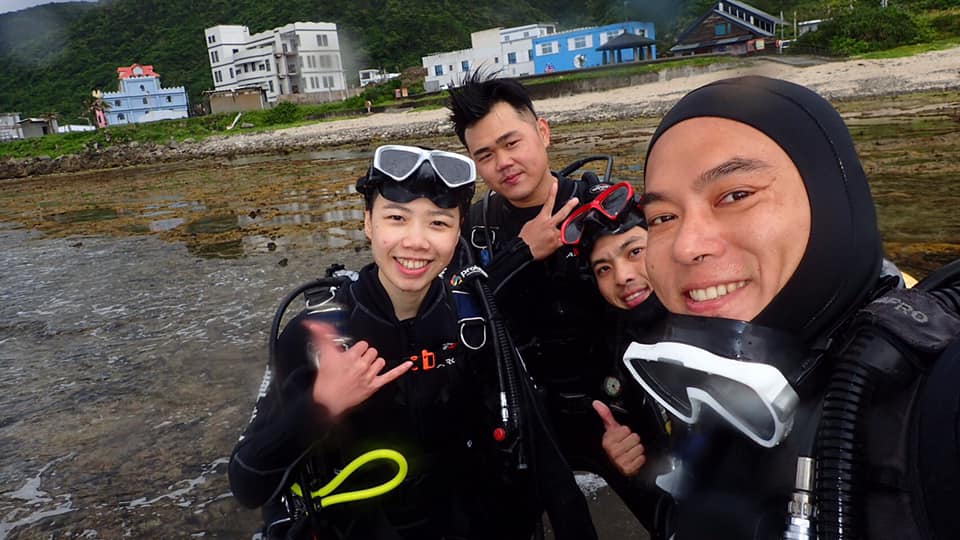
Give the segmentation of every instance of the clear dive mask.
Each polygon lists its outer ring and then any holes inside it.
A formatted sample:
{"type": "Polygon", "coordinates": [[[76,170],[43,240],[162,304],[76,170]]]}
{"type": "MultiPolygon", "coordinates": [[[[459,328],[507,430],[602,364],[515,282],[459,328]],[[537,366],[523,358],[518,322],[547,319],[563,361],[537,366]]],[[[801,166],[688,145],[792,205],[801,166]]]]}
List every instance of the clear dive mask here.
{"type": "Polygon", "coordinates": [[[693,425],[699,420],[704,407],[708,407],[726,422],[760,446],[771,448],[783,441],[792,429],[799,398],[793,382],[783,373],[795,373],[803,367],[804,354],[800,343],[784,332],[744,322],[725,319],[671,315],[664,321],[662,331],[653,344],[631,343],[624,355],[623,360],[628,372],[657,403],[682,422],[693,425]]]}

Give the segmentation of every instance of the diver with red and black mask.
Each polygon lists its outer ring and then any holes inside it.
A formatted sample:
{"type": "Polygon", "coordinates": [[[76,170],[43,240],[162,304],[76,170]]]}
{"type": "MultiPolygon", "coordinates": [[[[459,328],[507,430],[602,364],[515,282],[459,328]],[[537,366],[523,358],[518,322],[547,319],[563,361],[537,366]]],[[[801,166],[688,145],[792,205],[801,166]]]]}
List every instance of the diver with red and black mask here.
{"type": "MultiPolygon", "coordinates": [[[[606,303],[605,308],[596,314],[603,322],[602,327],[610,329],[596,347],[591,368],[598,371],[590,378],[599,382],[592,406],[603,422],[596,425],[593,433],[581,435],[583,443],[601,446],[608,460],[596,460],[588,466],[588,470],[608,470],[602,476],[643,524],[652,530],[653,538],[658,538],[655,523],[657,508],[663,504],[663,493],[655,486],[654,477],[665,468],[669,422],[662,409],[643,393],[624,391],[625,377],[621,359],[625,350],[634,337],[646,333],[667,314],[654,292],[646,272],[647,227],[639,194],[629,182],[619,182],[588,198],[588,202],[575,209],[560,226],[560,235],[566,250],[578,256],[606,303]]],[[[595,450],[580,455],[599,455],[595,450]]]]}
{"type": "Polygon", "coordinates": [[[953,263],[908,290],[900,276],[882,272],[882,246],[868,181],[842,118],[825,99],[800,85],[762,77],[742,77],[715,82],[689,93],[665,116],[651,140],[645,167],[644,213],[650,229],[645,263],[654,291],[670,313],[661,324],[628,347],[622,362],[633,380],[671,416],[674,468],[656,481],[673,496],[674,505],[660,517],[661,533],[675,539],[874,538],[923,539],[958,537],[960,518],[953,508],[960,497],[960,394],[955,383],[960,375],[960,263],[953,263]]]}

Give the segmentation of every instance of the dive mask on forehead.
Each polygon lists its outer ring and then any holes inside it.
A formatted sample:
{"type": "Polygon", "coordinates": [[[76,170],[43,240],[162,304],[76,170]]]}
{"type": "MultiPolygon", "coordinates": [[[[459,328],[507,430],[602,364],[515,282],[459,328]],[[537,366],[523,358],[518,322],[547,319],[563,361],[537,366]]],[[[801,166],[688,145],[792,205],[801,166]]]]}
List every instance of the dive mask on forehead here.
{"type": "Polygon", "coordinates": [[[740,321],[726,319],[670,315],[665,322],[663,336],[654,344],[631,343],[624,354],[623,361],[629,373],[659,404],[679,420],[691,425],[698,422],[704,407],[709,407],[725,421],[760,446],[771,448],[782,442],[791,431],[799,397],[787,374],[795,373],[803,362],[802,346],[786,333],[740,321]]]}
{"type": "Polygon", "coordinates": [[[618,234],[638,225],[645,225],[640,208],[640,200],[629,182],[621,182],[611,186],[598,195],[593,200],[582,205],[571,213],[560,226],[561,240],[564,245],[580,245],[585,236],[591,239],[601,233],[618,234]]]}
{"type": "Polygon", "coordinates": [[[375,150],[373,162],[366,175],[359,179],[356,186],[358,192],[369,198],[375,190],[389,200],[403,203],[422,197],[427,198],[442,208],[451,208],[468,204],[475,192],[476,170],[473,160],[455,153],[401,145],[382,145],[375,150]]]}
{"type": "Polygon", "coordinates": [[[473,160],[455,153],[437,150],[427,150],[416,147],[397,145],[385,145],[377,148],[374,155],[373,165],[374,169],[398,182],[402,182],[407,179],[425,162],[429,162],[438,177],[448,188],[455,188],[473,184],[476,178],[476,169],[473,160]]]}

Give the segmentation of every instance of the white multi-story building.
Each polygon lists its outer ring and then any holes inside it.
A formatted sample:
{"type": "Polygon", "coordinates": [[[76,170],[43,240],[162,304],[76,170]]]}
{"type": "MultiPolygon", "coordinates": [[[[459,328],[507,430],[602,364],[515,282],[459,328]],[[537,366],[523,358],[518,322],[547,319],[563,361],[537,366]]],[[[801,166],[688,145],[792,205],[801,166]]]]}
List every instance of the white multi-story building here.
{"type": "Polygon", "coordinates": [[[347,89],[340,51],[336,23],[298,22],[251,35],[245,25],[218,25],[205,30],[211,73],[216,90],[234,90],[251,87],[264,88],[269,102],[276,102],[281,94],[327,94],[331,96],[347,89]]]}
{"type": "Polygon", "coordinates": [[[21,120],[20,113],[16,112],[9,113],[0,113],[0,141],[18,139],[23,139],[23,134],[20,125],[21,120]]]}
{"type": "Polygon", "coordinates": [[[425,88],[428,92],[459,85],[474,69],[481,68],[500,77],[519,77],[534,74],[534,68],[532,39],[556,33],[556,25],[540,23],[508,28],[494,28],[471,33],[471,48],[457,51],[438,53],[422,57],[422,66],[426,69],[425,88]]]}

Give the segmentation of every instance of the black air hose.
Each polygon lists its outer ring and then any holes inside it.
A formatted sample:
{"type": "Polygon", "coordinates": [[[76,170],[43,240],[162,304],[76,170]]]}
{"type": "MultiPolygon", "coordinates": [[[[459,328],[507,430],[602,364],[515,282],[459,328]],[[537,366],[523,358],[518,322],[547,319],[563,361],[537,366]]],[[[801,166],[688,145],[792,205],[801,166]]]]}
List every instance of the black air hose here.
{"type": "Polygon", "coordinates": [[[506,399],[508,414],[508,422],[504,427],[510,435],[516,435],[519,441],[521,434],[521,423],[520,404],[522,399],[517,364],[512,345],[512,341],[497,308],[493,293],[481,277],[474,280],[476,289],[483,305],[494,339],[494,351],[497,359],[498,373],[506,399]]]}
{"type": "Polygon", "coordinates": [[[854,539],[860,537],[860,507],[858,503],[859,487],[856,481],[863,466],[863,435],[861,425],[861,409],[872,392],[871,372],[858,361],[869,339],[867,335],[861,335],[847,348],[830,381],[824,400],[822,417],[818,427],[816,448],[817,456],[816,499],[818,503],[817,539],[854,539]]]}
{"type": "Polygon", "coordinates": [[[905,356],[881,329],[870,327],[861,327],[840,354],[825,394],[821,418],[817,431],[816,453],[817,457],[816,498],[818,506],[817,525],[817,538],[821,540],[845,539],[852,540],[864,537],[862,486],[866,448],[864,419],[876,392],[885,392],[913,379],[914,374],[905,356]]]}

